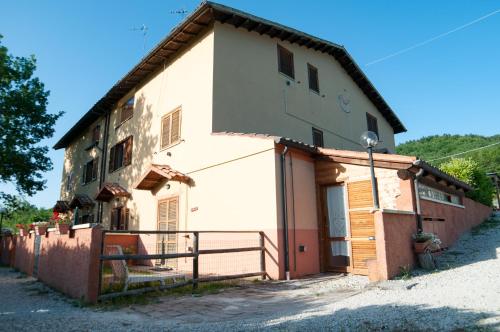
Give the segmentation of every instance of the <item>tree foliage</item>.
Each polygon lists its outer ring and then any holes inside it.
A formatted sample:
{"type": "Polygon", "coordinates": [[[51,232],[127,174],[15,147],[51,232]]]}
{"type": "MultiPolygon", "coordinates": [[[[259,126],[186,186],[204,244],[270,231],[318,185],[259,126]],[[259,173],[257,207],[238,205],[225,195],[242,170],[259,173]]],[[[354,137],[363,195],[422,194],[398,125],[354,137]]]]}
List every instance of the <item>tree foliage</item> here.
{"type": "Polygon", "coordinates": [[[396,149],[397,153],[399,154],[416,156],[427,161],[476,188],[476,190],[468,194],[471,198],[491,206],[493,191],[493,187],[490,180],[486,177],[485,173],[492,172],[496,172],[500,173],[500,144],[491,146],[486,148],[482,148],[489,145],[500,142],[500,135],[496,135],[488,137],[477,135],[451,135],[446,134],[425,137],[398,145],[396,149]],[[445,158],[444,157],[476,149],[481,149],[458,155],[459,159],[445,158]]]}
{"type": "Polygon", "coordinates": [[[28,225],[35,222],[45,221],[49,221],[52,216],[52,210],[50,209],[38,208],[20,197],[11,196],[4,200],[2,205],[0,208],[0,212],[2,220],[2,228],[10,229],[14,231],[17,224],[28,225]]]}
{"type": "Polygon", "coordinates": [[[17,57],[8,53],[8,49],[1,44],[2,35],[0,35],[0,178],[0,182],[8,183],[14,183],[19,192],[31,195],[45,188],[45,181],[43,177],[43,173],[52,169],[52,162],[47,155],[48,147],[40,144],[41,141],[53,135],[55,122],[63,113],[49,114],[47,110],[49,91],[45,90],[44,84],[37,78],[32,76],[36,69],[36,61],[34,56],[28,57],[17,57]]]}
{"type": "Polygon", "coordinates": [[[455,158],[457,159],[452,159],[447,162],[440,165],[440,168],[447,173],[467,183],[472,186],[474,190],[466,193],[466,196],[477,201],[489,206],[491,207],[494,190],[492,182],[480,166],[478,162],[470,158],[455,158]]]}
{"type": "MultiPolygon", "coordinates": [[[[488,137],[477,135],[450,135],[447,134],[424,137],[417,140],[412,140],[397,146],[396,150],[398,154],[417,156],[439,167],[443,163],[448,162],[451,158],[440,159],[434,161],[434,159],[445,157],[453,154],[460,153],[474,149],[483,147],[495,143],[500,142],[500,135],[496,135],[488,137]]],[[[500,144],[464,154],[456,157],[463,158],[470,158],[478,163],[480,168],[485,172],[500,172],[500,144]]]]}

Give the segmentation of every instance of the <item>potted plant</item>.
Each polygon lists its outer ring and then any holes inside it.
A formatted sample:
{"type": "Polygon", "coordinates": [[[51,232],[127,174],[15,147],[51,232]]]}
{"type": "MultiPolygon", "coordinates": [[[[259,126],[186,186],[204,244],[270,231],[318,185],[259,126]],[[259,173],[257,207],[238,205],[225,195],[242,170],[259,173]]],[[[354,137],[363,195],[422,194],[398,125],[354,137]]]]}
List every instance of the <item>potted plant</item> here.
{"type": "Polygon", "coordinates": [[[16,227],[19,231],[19,235],[22,236],[27,236],[29,233],[29,229],[26,228],[26,225],[22,224],[17,224],[16,227]]]}
{"type": "Polygon", "coordinates": [[[71,222],[69,218],[67,217],[62,217],[64,218],[59,218],[56,222],[55,226],[56,226],[57,233],[61,235],[68,234],[71,226],[71,222]]]}
{"type": "Polygon", "coordinates": [[[436,236],[432,233],[427,233],[421,232],[413,235],[414,242],[413,244],[415,253],[419,254],[420,253],[424,253],[426,250],[432,243],[436,236]]]}
{"type": "Polygon", "coordinates": [[[47,223],[49,222],[38,222],[31,225],[34,225],[35,230],[35,234],[41,236],[45,235],[49,224],[47,223]]]}

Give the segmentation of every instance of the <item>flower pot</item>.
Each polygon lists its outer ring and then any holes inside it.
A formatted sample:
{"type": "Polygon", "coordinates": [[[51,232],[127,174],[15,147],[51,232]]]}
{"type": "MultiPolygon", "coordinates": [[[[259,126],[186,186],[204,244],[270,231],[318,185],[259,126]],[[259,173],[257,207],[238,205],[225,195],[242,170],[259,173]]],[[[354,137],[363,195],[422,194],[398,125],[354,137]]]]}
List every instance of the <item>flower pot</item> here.
{"type": "Polygon", "coordinates": [[[430,240],[428,240],[424,242],[414,242],[414,249],[415,253],[419,254],[420,253],[424,253],[427,247],[430,245],[432,241],[430,240]]]}
{"type": "Polygon", "coordinates": [[[22,236],[28,236],[29,232],[30,231],[24,228],[19,228],[19,235],[22,236]]]}
{"type": "Polygon", "coordinates": [[[35,231],[36,235],[42,236],[45,235],[48,227],[46,226],[35,226],[35,231]]]}
{"type": "Polygon", "coordinates": [[[56,223],[56,227],[57,233],[61,235],[68,234],[70,229],[70,224],[64,224],[56,223]]]}

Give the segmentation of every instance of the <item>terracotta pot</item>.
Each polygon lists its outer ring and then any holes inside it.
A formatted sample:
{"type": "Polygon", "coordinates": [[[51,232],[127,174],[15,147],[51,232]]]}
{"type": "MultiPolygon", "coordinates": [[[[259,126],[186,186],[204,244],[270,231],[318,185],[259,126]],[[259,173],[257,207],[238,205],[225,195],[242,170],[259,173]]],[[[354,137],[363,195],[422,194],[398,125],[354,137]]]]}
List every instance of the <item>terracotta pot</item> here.
{"type": "Polygon", "coordinates": [[[35,231],[36,235],[42,236],[45,235],[47,230],[48,226],[35,226],[35,231]]]}
{"type": "Polygon", "coordinates": [[[56,227],[57,233],[61,235],[68,234],[70,229],[70,224],[64,224],[56,223],[56,227]]]}
{"type": "Polygon", "coordinates": [[[430,240],[425,241],[427,242],[414,242],[414,249],[415,253],[424,253],[426,248],[430,245],[432,241],[430,240]]]}

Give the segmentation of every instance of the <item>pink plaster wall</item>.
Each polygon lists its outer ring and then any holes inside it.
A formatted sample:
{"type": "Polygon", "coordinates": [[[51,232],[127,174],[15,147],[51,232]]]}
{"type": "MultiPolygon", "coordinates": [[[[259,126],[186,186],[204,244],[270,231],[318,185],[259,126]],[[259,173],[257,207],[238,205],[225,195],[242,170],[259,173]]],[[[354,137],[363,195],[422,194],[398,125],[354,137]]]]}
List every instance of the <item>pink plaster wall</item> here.
{"type": "Polygon", "coordinates": [[[0,245],[0,261],[2,265],[10,266],[14,266],[15,256],[15,237],[11,236],[4,236],[1,238],[0,245]]]}
{"type": "Polygon", "coordinates": [[[14,263],[14,267],[20,271],[27,274],[31,276],[33,272],[34,256],[34,243],[35,235],[31,233],[27,236],[17,236],[16,241],[16,253],[14,263]]]}
{"type": "MultiPolygon", "coordinates": [[[[96,302],[98,294],[99,259],[102,230],[101,226],[72,230],[69,234],[61,235],[54,232],[49,232],[41,237],[40,254],[38,265],[38,279],[51,287],[60,291],[74,298],[80,298],[90,302],[96,302]]],[[[29,275],[33,275],[34,255],[34,233],[29,236],[17,236],[16,241],[14,267],[29,275]]]]}

